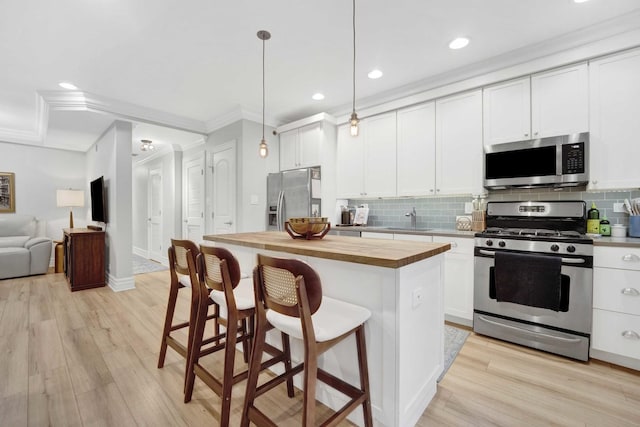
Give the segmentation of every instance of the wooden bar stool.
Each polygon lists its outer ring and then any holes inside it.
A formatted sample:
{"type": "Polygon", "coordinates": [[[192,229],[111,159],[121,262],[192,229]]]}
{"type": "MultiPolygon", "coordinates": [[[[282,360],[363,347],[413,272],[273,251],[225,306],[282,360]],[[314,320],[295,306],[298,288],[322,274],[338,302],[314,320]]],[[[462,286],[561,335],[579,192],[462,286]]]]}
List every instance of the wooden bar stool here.
{"type": "MultiPolygon", "coordinates": [[[[188,364],[184,403],[191,401],[196,375],[221,398],[220,426],[229,426],[229,421],[232,387],[247,377],[247,368],[234,375],[236,344],[242,343],[245,363],[248,362],[254,329],[255,302],[252,279],[248,278],[242,279],[238,262],[231,252],[223,248],[200,245],[200,251],[195,260],[187,256],[192,283],[199,284],[193,288],[198,297],[192,347],[188,364]],[[204,340],[204,332],[207,319],[207,308],[210,301],[216,302],[220,309],[217,322],[226,328],[226,332],[209,339],[204,340]],[[224,349],[224,362],[222,379],[217,378],[200,363],[200,358],[224,349]]],[[[260,363],[260,369],[265,369],[282,361],[288,370],[291,366],[288,335],[282,334],[283,351],[270,346],[265,350],[274,357],[260,363]]],[[[293,397],[293,384],[290,380],[288,386],[289,396],[293,397]]]]}
{"type": "MultiPolygon", "coordinates": [[[[172,348],[188,361],[188,353],[193,337],[193,329],[189,326],[195,323],[195,319],[198,295],[191,290],[191,303],[189,321],[173,325],[173,319],[179,290],[186,288],[192,289],[192,281],[189,273],[188,258],[193,257],[195,262],[195,257],[199,252],[197,245],[189,240],[170,239],[172,244],[168,249],[168,253],[170,272],[170,288],[161,344],[158,362],[158,368],[162,368],[164,363],[168,346],[172,348]],[[171,334],[172,332],[189,327],[188,334],[188,339],[186,345],[175,339],[171,334]]],[[[217,318],[218,314],[218,307],[215,307],[214,312],[208,317],[212,319],[217,318]]],[[[216,321],[215,329],[216,335],[220,332],[216,321]]]]}
{"type": "Polygon", "coordinates": [[[254,270],[254,289],[256,297],[256,329],[253,351],[251,358],[241,425],[247,427],[250,421],[260,426],[275,426],[277,425],[253,404],[257,397],[296,374],[303,372],[303,426],[315,426],[316,384],[319,380],[341,392],[351,399],[321,425],[334,426],[346,418],[348,414],[361,405],[364,413],[365,426],[373,426],[372,419],[364,329],[364,324],[371,314],[366,308],[322,296],[321,282],[317,272],[302,260],[284,259],[258,255],[258,264],[254,270]],[[304,361],[300,364],[258,387],[259,366],[265,342],[267,322],[280,331],[303,341],[304,361]],[[318,356],[351,334],[355,334],[361,386],[356,387],[319,368],[318,356]]]}

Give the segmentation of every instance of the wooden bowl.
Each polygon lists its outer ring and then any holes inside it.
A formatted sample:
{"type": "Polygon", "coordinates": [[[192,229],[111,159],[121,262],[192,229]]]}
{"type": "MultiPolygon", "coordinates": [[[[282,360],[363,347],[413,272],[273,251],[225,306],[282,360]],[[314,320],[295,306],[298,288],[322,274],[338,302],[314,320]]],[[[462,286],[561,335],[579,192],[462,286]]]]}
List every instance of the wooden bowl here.
{"type": "Polygon", "coordinates": [[[321,233],[326,227],[329,222],[327,217],[297,217],[295,218],[289,218],[288,222],[291,228],[294,232],[302,235],[306,235],[307,233],[316,234],[321,233]]]}

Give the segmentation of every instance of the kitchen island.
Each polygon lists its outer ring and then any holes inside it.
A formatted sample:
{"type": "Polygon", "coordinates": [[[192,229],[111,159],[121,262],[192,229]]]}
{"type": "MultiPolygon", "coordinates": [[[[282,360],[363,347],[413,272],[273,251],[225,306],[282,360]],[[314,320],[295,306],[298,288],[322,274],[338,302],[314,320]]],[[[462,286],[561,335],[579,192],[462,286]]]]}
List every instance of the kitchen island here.
{"type": "MultiPolygon", "coordinates": [[[[237,257],[243,272],[250,273],[256,263],[257,254],[303,259],[317,271],[322,281],[323,294],[368,308],[373,314],[365,325],[373,416],[378,426],[410,426],[416,423],[436,392],[436,381],[444,367],[443,344],[444,315],[443,306],[443,269],[444,252],[450,249],[450,244],[384,240],[328,235],[320,240],[293,239],[285,232],[256,232],[205,236],[205,240],[230,250],[237,257]]],[[[321,356],[320,367],[354,384],[359,383],[353,336],[321,356]]],[[[320,384],[317,395],[319,400],[333,408],[340,408],[347,400],[339,393],[320,384]]],[[[294,340],[292,344],[293,359],[297,364],[301,359],[301,346],[294,340]]],[[[358,409],[348,418],[362,426],[362,412],[358,409]]],[[[268,340],[278,341],[278,335],[273,333],[268,340]]]]}

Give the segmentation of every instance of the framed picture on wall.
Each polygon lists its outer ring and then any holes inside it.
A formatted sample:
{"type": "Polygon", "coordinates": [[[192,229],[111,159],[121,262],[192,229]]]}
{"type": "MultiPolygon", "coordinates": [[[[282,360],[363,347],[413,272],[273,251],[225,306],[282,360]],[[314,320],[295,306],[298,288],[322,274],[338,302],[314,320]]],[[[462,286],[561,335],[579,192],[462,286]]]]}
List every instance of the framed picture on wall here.
{"type": "Polygon", "coordinates": [[[7,172],[0,172],[0,213],[15,213],[15,174],[7,172]]]}

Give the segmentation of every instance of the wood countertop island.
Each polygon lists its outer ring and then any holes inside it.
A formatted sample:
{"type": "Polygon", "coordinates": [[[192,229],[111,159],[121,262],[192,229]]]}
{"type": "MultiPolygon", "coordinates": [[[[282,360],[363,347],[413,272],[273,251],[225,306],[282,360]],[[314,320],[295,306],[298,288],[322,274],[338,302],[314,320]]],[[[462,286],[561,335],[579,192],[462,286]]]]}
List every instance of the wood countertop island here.
{"type": "Polygon", "coordinates": [[[382,267],[397,268],[425,259],[444,252],[450,249],[450,243],[433,243],[386,240],[382,245],[379,239],[367,239],[328,235],[321,239],[294,239],[284,232],[252,232],[248,233],[203,236],[206,240],[255,248],[301,255],[382,267]]]}
{"type": "MultiPolygon", "coordinates": [[[[324,295],[368,308],[373,313],[365,325],[371,394],[371,406],[376,425],[389,426],[412,426],[417,422],[436,392],[438,378],[444,367],[444,254],[451,246],[447,243],[432,243],[327,235],[322,239],[308,240],[292,238],[285,232],[252,232],[233,234],[208,235],[203,238],[217,246],[228,248],[236,257],[244,274],[250,274],[256,263],[258,254],[305,260],[319,274],[324,295]]],[[[358,369],[353,338],[349,338],[324,354],[319,364],[323,369],[354,384],[358,383],[358,369]]],[[[316,398],[332,408],[339,408],[347,401],[341,393],[319,384],[316,398]]],[[[301,345],[292,341],[292,358],[296,364],[303,358],[301,345]]],[[[348,418],[357,425],[363,425],[362,411],[356,410],[348,418]]],[[[279,335],[272,331],[267,340],[279,346],[279,335]]],[[[298,374],[293,381],[302,389],[298,374]]]]}

